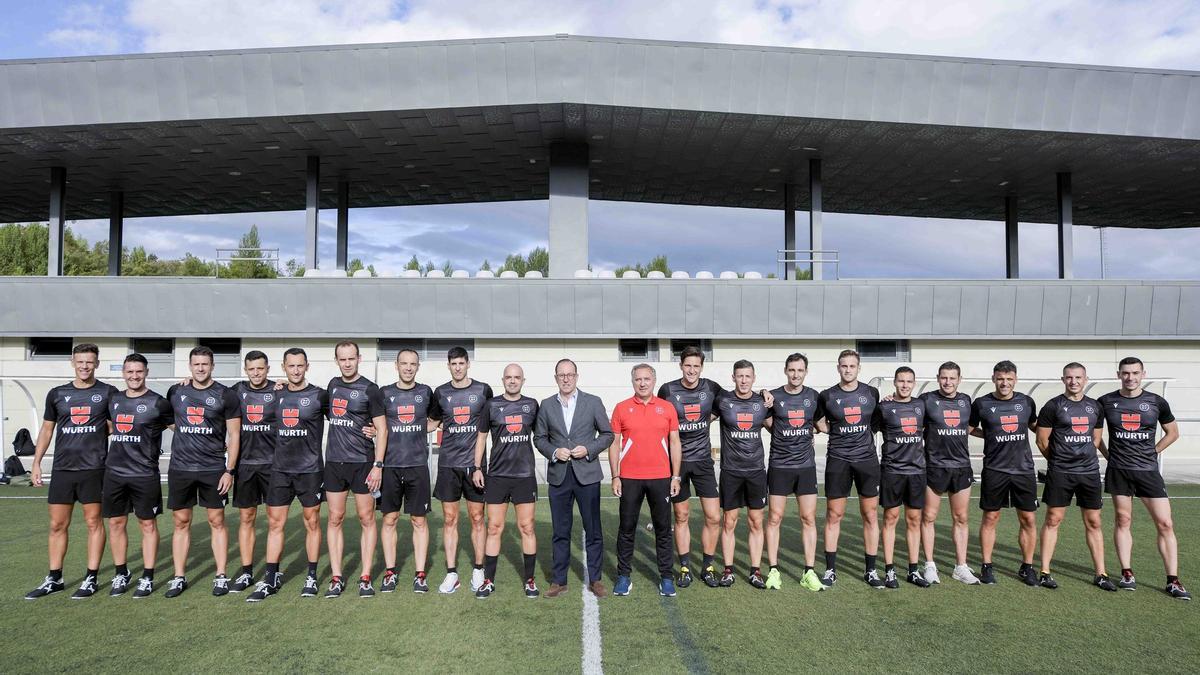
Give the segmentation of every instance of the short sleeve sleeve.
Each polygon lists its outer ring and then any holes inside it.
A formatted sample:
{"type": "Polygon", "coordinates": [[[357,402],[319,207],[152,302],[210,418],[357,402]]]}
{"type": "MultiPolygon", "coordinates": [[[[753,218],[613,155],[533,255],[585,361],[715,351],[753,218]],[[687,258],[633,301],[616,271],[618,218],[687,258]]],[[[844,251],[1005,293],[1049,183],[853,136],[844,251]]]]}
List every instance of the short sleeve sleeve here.
{"type": "Polygon", "coordinates": [[[224,418],[227,420],[241,417],[240,403],[235,392],[232,388],[226,388],[223,395],[223,404],[224,418]]]}
{"type": "Polygon", "coordinates": [[[1054,405],[1049,402],[1041,408],[1037,416],[1036,423],[1038,427],[1053,427],[1055,423],[1055,414],[1054,405]]]}
{"type": "Polygon", "coordinates": [[[55,405],[55,400],[54,391],[52,388],[47,394],[45,401],[44,409],[43,420],[53,422],[57,421],[57,411],[55,405]]]}
{"type": "Polygon", "coordinates": [[[367,390],[369,416],[373,418],[385,415],[386,407],[381,389],[376,384],[371,384],[367,390]]]}

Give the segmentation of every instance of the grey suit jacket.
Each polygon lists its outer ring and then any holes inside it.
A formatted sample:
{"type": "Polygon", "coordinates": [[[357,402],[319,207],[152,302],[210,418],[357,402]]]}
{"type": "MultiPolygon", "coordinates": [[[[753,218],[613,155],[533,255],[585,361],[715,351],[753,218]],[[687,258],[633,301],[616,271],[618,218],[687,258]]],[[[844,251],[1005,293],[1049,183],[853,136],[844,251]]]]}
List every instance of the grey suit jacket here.
{"type": "Polygon", "coordinates": [[[577,398],[571,428],[567,430],[561,404],[556,394],[543,400],[538,411],[534,433],[535,448],[548,459],[547,479],[550,485],[561,485],[568,470],[573,470],[577,481],[582,484],[601,482],[604,473],[598,458],[600,453],[612,443],[614,436],[611,430],[610,421],[600,397],[577,390],[577,398]],[[560,462],[553,459],[556,449],[562,447],[570,449],[581,445],[588,450],[587,458],[560,462]]]}

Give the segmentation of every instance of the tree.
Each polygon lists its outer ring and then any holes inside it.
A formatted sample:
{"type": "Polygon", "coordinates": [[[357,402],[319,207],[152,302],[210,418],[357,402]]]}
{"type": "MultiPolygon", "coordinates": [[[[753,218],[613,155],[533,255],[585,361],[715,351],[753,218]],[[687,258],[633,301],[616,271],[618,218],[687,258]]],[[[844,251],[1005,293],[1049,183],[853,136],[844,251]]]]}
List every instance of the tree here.
{"type": "Polygon", "coordinates": [[[296,259],[292,258],[287,261],[285,265],[285,276],[292,277],[304,277],[305,269],[304,265],[300,264],[296,259]]]}
{"type": "Polygon", "coordinates": [[[22,224],[14,223],[0,226],[0,275],[8,276],[40,275],[46,273],[48,230],[46,226],[35,223],[22,224]]]}
{"type": "Polygon", "coordinates": [[[492,269],[489,261],[485,258],[482,263],[479,269],[485,271],[489,271],[492,269]]]}
{"type": "Polygon", "coordinates": [[[241,237],[236,257],[245,259],[231,261],[225,269],[226,276],[233,278],[275,278],[279,275],[275,267],[265,261],[261,260],[262,252],[260,236],[256,225],[252,225],[249,231],[241,237]]]}
{"type": "Polygon", "coordinates": [[[412,270],[421,271],[422,267],[415,253],[410,260],[409,260],[404,269],[407,270],[412,270]]]}
{"type": "Polygon", "coordinates": [[[655,271],[661,272],[666,276],[670,276],[672,272],[669,267],[666,255],[659,255],[651,259],[647,265],[643,265],[639,262],[632,266],[627,265],[618,268],[615,272],[616,276],[620,277],[625,271],[636,270],[642,276],[646,276],[648,272],[655,271]]]}
{"type": "Polygon", "coordinates": [[[513,271],[523,277],[528,271],[535,270],[539,271],[545,276],[549,276],[549,254],[547,250],[541,247],[535,247],[526,257],[519,254],[510,254],[506,258],[499,271],[513,271]]]}
{"type": "Polygon", "coordinates": [[[369,272],[371,277],[377,277],[378,275],[373,265],[365,267],[361,259],[355,258],[348,263],[347,270],[347,275],[352,276],[356,271],[365,269],[369,272]]]}
{"type": "Polygon", "coordinates": [[[454,268],[451,261],[447,260],[443,265],[442,270],[447,278],[451,276],[454,270],[454,268]]]}

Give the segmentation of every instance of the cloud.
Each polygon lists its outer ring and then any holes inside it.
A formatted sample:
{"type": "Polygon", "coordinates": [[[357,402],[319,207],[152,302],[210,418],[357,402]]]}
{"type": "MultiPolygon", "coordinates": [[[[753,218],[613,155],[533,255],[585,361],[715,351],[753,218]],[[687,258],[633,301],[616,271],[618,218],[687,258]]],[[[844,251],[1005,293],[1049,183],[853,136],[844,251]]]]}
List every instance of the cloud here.
{"type": "Polygon", "coordinates": [[[43,38],[44,42],[70,54],[83,54],[114,53],[120,50],[123,42],[122,38],[123,32],[120,27],[119,11],[109,2],[81,2],[66,5],[61,12],[57,27],[47,33],[43,38]]]}

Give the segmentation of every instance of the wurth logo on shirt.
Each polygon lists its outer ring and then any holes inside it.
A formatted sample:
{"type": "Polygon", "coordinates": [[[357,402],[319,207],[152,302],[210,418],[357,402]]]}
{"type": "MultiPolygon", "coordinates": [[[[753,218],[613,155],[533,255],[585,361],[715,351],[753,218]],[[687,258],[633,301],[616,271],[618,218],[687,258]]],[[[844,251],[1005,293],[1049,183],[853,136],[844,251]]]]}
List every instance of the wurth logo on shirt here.
{"type": "Polygon", "coordinates": [[[946,426],[951,427],[957,427],[960,425],[961,421],[960,411],[956,409],[947,409],[943,411],[943,420],[946,426]]]}
{"type": "Polygon", "coordinates": [[[1019,428],[1019,419],[1017,415],[1002,415],[1000,418],[1000,422],[1002,430],[1008,433],[1015,433],[1019,428]]]}
{"type": "Polygon", "coordinates": [[[904,433],[911,435],[917,433],[917,421],[915,417],[906,417],[900,419],[901,428],[904,433]]]}
{"type": "Polygon", "coordinates": [[[186,406],[186,418],[189,423],[193,425],[199,425],[204,423],[204,407],[196,406],[186,406]]]}
{"type": "Polygon", "coordinates": [[[462,425],[467,423],[470,418],[470,406],[457,406],[452,409],[453,419],[456,424],[462,425]]]}
{"type": "Polygon", "coordinates": [[[1088,432],[1091,425],[1088,417],[1071,417],[1070,419],[1072,431],[1073,431],[1077,434],[1084,434],[1088,432]]]}
{"type": "Polygon", "coordinates": [[[286,408],[281,411],[282,422],[285,427],[291,428],[297,426],[299,423],[299,417],[300,409],[286,408]]]}
{"type": "Polygon", "coordinates": [[[91,406],[72,406],[70,410],[70,418],[73,425],[80,425],[86,423],[90,417],[91,411],[91,406]]]}
{"type": "Polygon", "coordinates": [[[413,422],[415,418],[415,405],[403,405],[396,408],[398,420],[404,424],[409,424],[413,422]]]}
{"type": "Polygon", "coordinates": [[[695,422],[699,420],[701,416],[701,406],[698,404],[684,404],[684,411],[685,419],[689,422],[695,422]]]}
{"type": "Polygon", "coordinates": [[[331,401],[331,407],[333,415],[337,417],[344,417],[347,411],[348,399],[334,398],[331,401]]]}
{"type": "Polygon", "coordinates": [[[252,423],[258,423],[262,421],[264,414],[264,405],[246,405],[246,419],[252,423]]]}
{"type": "Polygon", "coordinates": [[[1136,431],[1140,429],[1142,424],[1140,413],[1121,413],[1121,425],[1123,429],[1130,431],[1136,431]]]}
{"type": "Polygon", "coordinates": [[[754,415],[750,413],[737,413],[737,425],[740,430],[747,431],[753,428],[754,415]]]}
{"type": "Polygon", "coordinates": [[[787,410],[789,425],[793,427],[802,427],[805,423],[805,412],[802,408],[798,410],[787,410]]]}
{"type": "Polygon", "coordinates": [[[120,414],[116,415],[115,428],[124,435],[128,433],[133,429],[134,415],[132,414],[120,414]]]}
{"type": "Polygon", "coordinates": [[[523,417],[520,415],[508,415],[505,417],[506,429],[510,434],[515,434],[521,431],[523,424],[523,417]]]}
{"type": "Polygon", "coordinates": [[[856,425],[861,421],[861,407],[857,406],[852,407],[843,407],[843,413],[844,419],[847,424],[856,425]]]}

